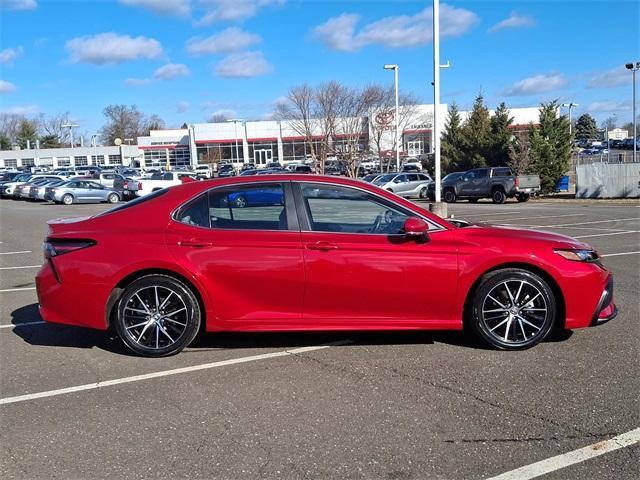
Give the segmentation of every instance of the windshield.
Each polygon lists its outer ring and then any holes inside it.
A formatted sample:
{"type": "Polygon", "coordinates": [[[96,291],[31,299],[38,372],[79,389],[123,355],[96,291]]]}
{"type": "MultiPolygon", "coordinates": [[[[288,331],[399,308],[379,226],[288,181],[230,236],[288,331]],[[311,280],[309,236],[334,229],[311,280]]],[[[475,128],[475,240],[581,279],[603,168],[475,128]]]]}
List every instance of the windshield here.
{"type": "Polygon", "coordinates": [[[381,184],[390,182],[396,175],[397,174],[387,174],[381,176],[374,181],[375,184],[381,184]]]}
{"type": "Polygon", "coordinates": [[[455,172],[447,175],[441,180],[444,181],[451,180],[449,181],[455,180],[460,177],[465,173],[463,172],[455,172]]]}

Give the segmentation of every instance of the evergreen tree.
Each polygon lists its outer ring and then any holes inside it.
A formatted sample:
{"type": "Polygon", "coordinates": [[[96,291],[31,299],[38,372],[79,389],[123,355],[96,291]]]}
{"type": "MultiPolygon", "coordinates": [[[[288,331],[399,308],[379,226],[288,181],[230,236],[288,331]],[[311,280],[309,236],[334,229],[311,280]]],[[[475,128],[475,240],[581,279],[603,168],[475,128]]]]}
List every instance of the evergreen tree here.
{"type": "Polygon", "coordinates": [[[35,123],[30,121],[24,118],[20,123],[16,137],[16,142],[20,148],[24,149],[27,148],[27,143],[29,143],[31,148],[35,148],[37,137],[37,127],[35,123]]]}
{"type": "Polygon", "coordinates": [[[495,115],[490,119],[491,131],[491,146],[487,158],[487,162],[489,166],[506,166],[510,159],[510,155],[514,145],[514,139],[510,127],[513,122],[513,117],[509,117],[509,112],[504,102],[502,102],[495,111],[495,115]]]}
{"type": "Polygon", "coordinates": [[[441,159],[443,171],[446,173],[452,172],[465,167],[461,166],[464,156],[462,148],[462,131],[463,125],[457,105],[454,101],[449,108],[447,121],[444,128],[441,138],[441,159]]]}
{"type": "Polygon", "coordinates": [[[540,123],[539,128],[532,128],[530,132],[530,154],[531,158],[530,171],[540,174],[542,191],[547,192],[553,191],[557,182],[566,173],[570,166],[571,152],[571,136],[569,132],[569,119],[565,116],[558,116],[559,104],[556,100],[541,104],[539,111],[540,123]]]}
{"type": "Polygon", "coordinates": [[[598,131],[595,119],[587,113],[585,113],[579,117],[576,123],[575,128],[575,139],[583,141],[590,141],[598,139],[598,131]]]}
{"type": "Polygon", "coordinates": [[[9,150],[11,147],[11,142],[8,136],[3,133],[0,133],[0,150],[9,150]]]}
{"type": "Polygon", "coordinates": [[[59,148],[63,146],[59,139],[57,135],[45,135],[40,138],[40,148],[59,148]]]}
{"type": "Polygon", "coordinates": [[[483,95],[480,93],[476,98],[473,108],[462,130],[462,136],[465,154],[463,160],[462,170],[486,166],[486,161],[491,145],[491,125],[489,112],[484,103],[483,95]]]}

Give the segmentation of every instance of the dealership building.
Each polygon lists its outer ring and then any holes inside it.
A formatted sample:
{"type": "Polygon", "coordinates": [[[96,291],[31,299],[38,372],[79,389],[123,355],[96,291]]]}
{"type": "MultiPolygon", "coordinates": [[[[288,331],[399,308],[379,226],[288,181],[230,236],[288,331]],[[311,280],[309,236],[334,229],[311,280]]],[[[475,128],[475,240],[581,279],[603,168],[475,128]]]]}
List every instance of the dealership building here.
{"type": "MultiPolygon", "coordinates": [[[[96,164],[103,165],[131,165],[144,167],[161,166],[192,166],[209,163],[228,162],[235,164],[250,163],[263,166],[270,162],[290,163],[301,162],[312,157],[312,152],[318,152],[324,143],[320,121],[311,122],[307,126],[296,120],[281,120],[247,121],[234,120],[222,123],[202,123],[190,125],[185,129],[151,131],[149,136],[138,137],[136,145],[82,147],[58,149],[31,149],[0,151],[0,167],[38,166],[43,165],[54,167],[96,164]]],[[[372,111],[368,116],[360,118],[342,118],[337,120],[335,131],[330,137],[328,154],[339,156],[348,152],[370,152],[374,155],[395,156],[395,123],[393,111],[372,111]]],[[[401,155],[417,157],[432,151],[433,105],[416,105],[400,111],[399,140],[401,155]]],[[[538,107],[510,109],[514,130],[525,129],[531,124],[538,124],[538,107]]],[[[440,104],[438,120],[442,131],[446,119],[447,105],[440,104]]],[[[470,112],[460,112],[463,121],[470,112]]]]}

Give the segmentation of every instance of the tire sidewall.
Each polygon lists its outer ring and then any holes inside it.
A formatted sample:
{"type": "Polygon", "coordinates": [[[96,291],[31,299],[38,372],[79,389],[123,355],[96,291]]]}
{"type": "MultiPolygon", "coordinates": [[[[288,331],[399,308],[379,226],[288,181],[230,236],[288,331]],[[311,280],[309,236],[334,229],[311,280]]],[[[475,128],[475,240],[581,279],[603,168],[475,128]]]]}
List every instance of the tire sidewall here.
{"type": "Polygon", "coordinates": [[[498,189],[492,193],[492,201],[497,204],[501,204],[505,203],[506,199],[506,195],[505,194],[502,190],[498,189]]]}
{"type": "Polygon", "coordinates": [[[199,304],[194,294],[185,284],[174,278],[166,275],[153,274],[142,277],[134,281],[124,289],[116,305],[114,322],[117,333],[128,348],[136,354],[148,357],[164,357],[177,354],[191,343],[199,331],[201,322],[201,312],[199,304]],[[123,317],[125,306],[134,293],[145,287],[158,286],[169,287],[182,295],[188,310],[187,327],[178,340],[173,344],[161,349],[155,349],[141,346],[132,339],[126,330],[123,317]]]}
{"type": "Polygon", "coordinates": [[[62,199],[62,203],[66,205],[71,205],[73,202],[73,196],[70,194],[65,194],[62,199]],[[70,199],[70,201],[67,201],[67,199],[70,199]]]}
{"type": "Polygon", "coordinates": [[[119,197],[117,194],[113,193],[108,196],[108,202],[113,204],[118,203],[119,199],[119,197]]]}
{"type": "Polygon", "coordinates": [[[544,340],[552,329],[556,321],[557,304],[553,291],[547,282],[534,273],[520,269],[505,269],[492,272],[484,277],[474,294],[471,305],[470,323],[473,330],[484,342],[495,348],[505,350],[522,350],[530,348],[544,340]],[[485,298],[494,287],[506,280],[524,280],[532,284],[542,292],[548,309],[548,316],[539,333],[526,342],[515,344],[502,341],[493,336],[482,319],[482,309],[485,298]]]}
{"type": "Polygon", "coordinates": [[[455,203],[456,199],[455,193],[450,189],[446,189],[444,193],[444,201],[447,203],[455,203]]]}

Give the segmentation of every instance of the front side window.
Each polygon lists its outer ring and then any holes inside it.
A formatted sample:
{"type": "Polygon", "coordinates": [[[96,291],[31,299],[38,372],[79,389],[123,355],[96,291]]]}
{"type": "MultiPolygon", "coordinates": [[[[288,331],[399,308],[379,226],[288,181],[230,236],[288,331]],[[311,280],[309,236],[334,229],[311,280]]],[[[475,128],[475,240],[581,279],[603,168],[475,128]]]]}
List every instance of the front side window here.
{"type": "Polygon", "coordinates": [[[357,189],[333,185],[313,184],[302,184],[302,194],[309,219],[311,231],[369,234],[382,234],[386,235],[402,233],[405,220],[412,214],[398,206],[371,194],[357,189]]]}

